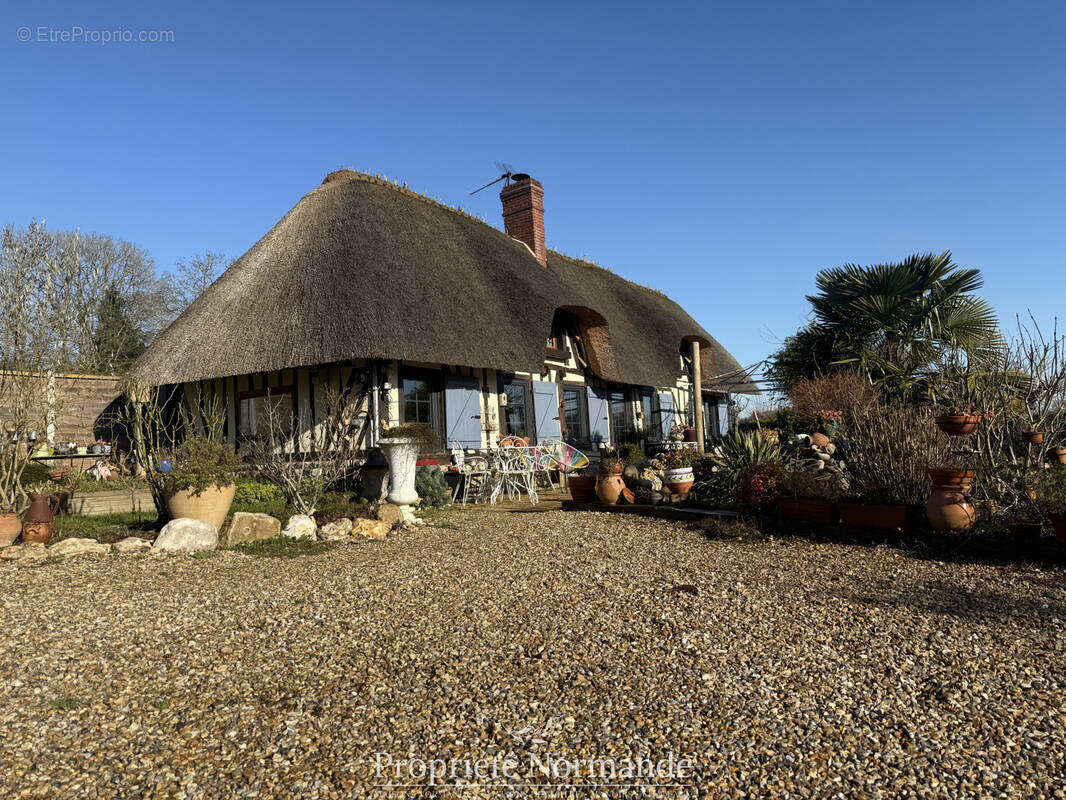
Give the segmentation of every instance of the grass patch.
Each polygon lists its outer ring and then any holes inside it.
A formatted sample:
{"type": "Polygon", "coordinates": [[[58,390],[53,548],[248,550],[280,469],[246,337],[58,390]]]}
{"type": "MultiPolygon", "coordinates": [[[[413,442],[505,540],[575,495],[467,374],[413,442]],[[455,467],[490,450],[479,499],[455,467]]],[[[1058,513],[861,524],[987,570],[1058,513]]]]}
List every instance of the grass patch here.
{"type": "Polygon", "coordinates": [[[240,543],[235,546],[236,550],[250,556],[257,557],[282,558],[291,558],[321,554],[333,548],[330,542],[314,542],[307,538],[292,539],[283,536],[269,539],[240,543]]]}
{"type": "Polygon", "coordinates": [[[233,503],[230,510],[230,514],[238,512],[253,513],[264,513],[284,521],[296,511],[287,505],[285,499],[275,500],[266,500],[257,502],[233,503]]]}
{"type": "Polygon", "coordinates": [[[434,527],[451,530],[460,530],[461,526],[453,522],[449,521],[442,521],[440,522],[435,522],[431,523],[434,527]]]}
{"type": "Polygon", "coordinates": [[[214,557],[217,555],[217,551],[213,550],[201,550],[193,553],[192,557],[196,559],[209,559],[214,557]]]}
{"type": "Polygon", "coordinates": [[[156,512],[132,512],[93,516],[57,516],[53,542],[69,538],[89,538],[105,543],[113,543],[129,536],[138,536],[149,534],[148,538],[153,538],[158,528],[158,518],[156,512]]]}
{"type": "Polygon", "coordinates": [[[88,703],[84,699],[75,697],[64,697],[60,698],[54,698],[49,700],[49,706],[54,710],[74,710],[84,706],[88,703]]]}

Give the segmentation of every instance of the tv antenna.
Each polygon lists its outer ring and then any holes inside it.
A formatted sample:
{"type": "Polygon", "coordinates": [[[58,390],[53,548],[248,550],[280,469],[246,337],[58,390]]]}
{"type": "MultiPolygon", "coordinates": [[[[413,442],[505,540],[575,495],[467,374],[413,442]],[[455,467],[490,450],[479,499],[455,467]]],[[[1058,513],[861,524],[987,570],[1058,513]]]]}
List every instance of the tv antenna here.
{"type": "Polygon", "coordinates": [[[509,185],[511,176],[515,174],[513,168],[510,164],[499,162],[495,162],[495,166],[502,174],[494,180],[468,193],[471,195],[475,194],[501,181],[505,180],[508,182],[504,185],[509,185]]]}

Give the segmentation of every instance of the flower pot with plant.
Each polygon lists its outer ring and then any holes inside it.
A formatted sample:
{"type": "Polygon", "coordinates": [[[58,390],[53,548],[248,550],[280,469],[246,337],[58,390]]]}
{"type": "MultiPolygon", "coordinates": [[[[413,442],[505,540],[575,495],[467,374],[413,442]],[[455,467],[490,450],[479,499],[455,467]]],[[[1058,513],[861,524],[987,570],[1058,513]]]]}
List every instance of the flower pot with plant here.
{"type": "Polygon", "coordinates": [[[698,454],[695,450],[687,449],[671,450],[666,452],[660,458],[664,468],[663,482],[668,491],[676,495],[687,496],[695,482],[693,465],[698,458],[698,454]]]}
{"type": "Polygon", "coordinates": [[[186,440],[174,451],[171,471],[167,477],[167,510],[172,518],[191,518],[206,522],[220,529],[228,514],[235,492],[234,474],[240,460],[232,448],[226,444],[205,438],[194,437],[186,440]]]}
{"type": "Polygon", "coordinates": [[[389,489],[387,500],[396,505],[413,505],[419,500],[415,486],[416,464],[419,454],[423,449],[432,447],[436,439],[434,432],[429,426],[418,424],[406,424],[383,428],[379,444],[388,461],[390,470],[389,489]]]}
{"type": "Polygon", "coordinates": [[[625,465],[624,461],[616,457],[612,452],[602,458],[599,464],[597,480],[595,486],[596,494],[605,505],[613,505],[617,503],[625,487],[622,475],[625,465]]]}
{"type": "Polygon", "coordinates": [[[961,405],[957,404],[945,406],[943,412],[935,418],[935,422],[942,432],[952,437],[966,436],[972,434],[977,428],[982,418],[973,403],[961,405]]]}

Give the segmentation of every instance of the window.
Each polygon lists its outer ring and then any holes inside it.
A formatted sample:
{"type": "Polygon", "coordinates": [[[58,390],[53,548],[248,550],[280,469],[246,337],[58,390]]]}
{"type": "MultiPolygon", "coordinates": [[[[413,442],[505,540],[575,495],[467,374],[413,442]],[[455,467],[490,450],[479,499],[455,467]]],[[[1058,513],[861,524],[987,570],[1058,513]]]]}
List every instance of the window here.
{"type": "Polygon", "coordinates": [[[292,435],[294,422],[294,393],[291,387],[280,388],[238,395],[238,438],[242,442],[267,433],[272,416],[276,427],[275,435],[282,439],[292,435]]]}
{"type": "Polygon", "coordinates": [[[584,387],[570,386],[564,385],[562,390],[564,439],[569,442],[589,442],[589,432],[587,416],[587,399],[584,387]]]}
{"type": "Polygon", "coordinates": [[[503,415],[505,425],[504,434],[525,437],[532,434],[532,427],[530,423],[530,405],[529,400],[530,384],[528,380],[511,378],[503,380],[503,391],[507,400],[503,415]]]}
{"type": "Polygon", "coordinates": [[[402,394],[403,420],[405,424],[417,423],[431,425],[431,413],[432,399],[428,381],[409,378],[404,378],[402,382],[402,394]]]}
{"type": "Polygon", "coordinates": [[[660,440],[662,435],[661,416],[659,409],[658,400],[653,389],[646,388],[641,391],[641,409],[644,416],[643,423],[643,430],[645,438],[651,440],[660,440]]]}
{"type": "Polygon", "coordinates": [[[613,443],[618,444],[629,442],[633,439],[631,428],[629,424],[629,414],[627,409],[626,396],[624,390],[615,390],[608,393],[608,401],[611,437],[613,443]]]}

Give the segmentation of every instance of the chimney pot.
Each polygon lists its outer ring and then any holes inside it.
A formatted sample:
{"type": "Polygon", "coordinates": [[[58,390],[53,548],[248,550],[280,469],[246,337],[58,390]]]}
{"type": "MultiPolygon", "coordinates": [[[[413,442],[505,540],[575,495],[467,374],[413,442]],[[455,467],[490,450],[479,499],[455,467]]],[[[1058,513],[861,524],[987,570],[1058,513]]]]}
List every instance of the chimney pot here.
{"type": "Polygon", "coordinates": [[[540,183],[525,173],[514,173],[511,177],[514,182],[504,187],[500,192],[505,230],[507,234],[527,244],[540,264],[547,267],[547,255],[545,239],[543,198],[544,190],[540,183]]]}

